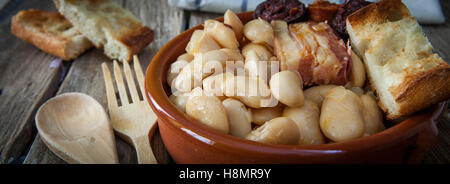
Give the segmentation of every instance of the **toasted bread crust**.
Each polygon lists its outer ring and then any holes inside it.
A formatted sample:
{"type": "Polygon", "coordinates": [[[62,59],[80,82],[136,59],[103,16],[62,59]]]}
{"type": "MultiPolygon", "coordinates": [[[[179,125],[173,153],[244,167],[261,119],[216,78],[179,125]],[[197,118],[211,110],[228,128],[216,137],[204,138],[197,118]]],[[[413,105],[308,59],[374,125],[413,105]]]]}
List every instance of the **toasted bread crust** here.
{"type": "MultiPolygon", "coordinates": [[[[53,35],[43,32],[34,32],[26,28],[21,22],[23,19],[27,19],[27,16],[34,14],[38,16],[42,13],[38,10],[26,10],[20,12],[12,18],[12,23],[11,32],[16,36],[20,38],[25,41],[34,45],[40,49],[50,54],[60,57],[64,59],[68,59],[65,53],[65,49],[66,41],[58,39],[53,35]]],[[[57,19],[64,18],[57,13],[50,13],[49,11],[48,15],[56,20],[57,19]]]]}
{"type": "MultiPolygon", "coordinates": [[[[396,119],[413,113],[450,98],[450,66],[437,55],[432,53],[432,48],[428,41],[422,33],[418,33],[413,36],[408,38],[416,38],[417,44],[419,40],[426,40],[421,44],[427,44],[417,50],[411,49],[406,51],[404,46],[401,52],[414,53],[418,57],[409,57],[409,60],[395,60],[389,57],[389,62],[395,63],[394,61],[402,62],[407,67],[389,74],[380,76],[382,79],[374,79],[368,71],[368,78],[370,82],[370,86],[377,94],[380,99],[385,99],[378,101],[378,105],[387,115],[387,119],[396,119]],[[394,80],[396,85],[389,85],[387,90],[380,88],[376,88],[384,85],[393,84],[394,80]]],[[[377,26],[385,26],[390,23],[399,21],[410,22],[416,22],[416,26],[412,24],[407,24],[413,28],[417,28],[418,24],[405,5],[399,0],[382,0],[359,10],[351,15],[347,17],[347,30],[353,34],[354,41],[362,44],[354,44],[360,47],[358,49],[360,55],[369,54],[375,46],[370,44],[372,40],[371,33],[376,33],[379,31],[366,31],[377,26]]],[[[366,67],[375,65],[385,67],[389,67],[389,63],[378,64],[375,60],[366,61],[366,67]]],[[[385,72],[390,70],[381,71],[372,67],[373,72],[385,72]]],[[[395,24],[400,27],[404,25],[395,24]]],[[[393,29],[394,32],[399,29],[393,29]]],[[[380,55],[379,57],[385,57],[380,55]]]]}
{"type": "Polygon", "coordinates": [[[27,42],[32,44],[47,53],[57,56],[66,60],[70,60],[76,58],[80,54],[92,46],[90,44],[86,45],[84,49],[78,53],[74,53],[68,49],[72,41],[72,37],[63,35],[59,32],[54,30],[49,30],[50,24],[56,24],[62,27],[71,27],[71,25],[63,16],[56,12],[48,12],[37,10],[31,9],[21,11],[13,17],[11,25],[11,31],[14,35],[23,40],[27,42]]]}
{"type": "Polygon", "coordinates": [[[132,32],[129,33],[124,35],[118,40],[128,47],[131,52],[130,57],[128,58],[128,62],[132,60],[133,55],[137,54],[151,42],[153,41],[154,37],[154,32],[150,28],[143,26],[142,26],[132,32]]]}
{"type": "Polygon", "coordinates": [[[351,22],[352,27],[357,30],[359,26],[365,26],[368,24],[379,24],[390,20],[406,18],[413,18],[410,13],[406,6],[399,0],[385,0],[381,3],[373,3],[365,7],[360,9],[347,17],[347,22],[351,22]]]}
{"type": "Polygon", "coordinates": [[[150,28],[144,25],[130,12],[124,9],[115,3],[108,0],[53,0],[59,12],[65,16],[74,25],[89,39],[90,39],[97,48],[103,48],[106,56],[111,59],[118,59],[121,61],[125,60],[130,61],[135,53],[136,55],[154,39],[154,33],[150,28]],[[96,28],[89,27],[85,22],[89,22],[91,24],[95,24],[96,28]],[[119,50],[115,50],[115,48],[122,48],[119,50]],[[66,8],[70,6],[71,8],[66,8]]]}
{"type": "Polygon", "coordinates": [[[388,115],[388,119],[395,119],[404,115],[408,115],[416,111],[430,106],[431,105],[450,98],[450,68],[447,64],[443,63],[436,67],[430,70],[417,73],[418,74],[408,75],[406,81],[399,86],[395,89],[390,91],[394,96],[396,101],[399,105],[400,109],[399,110],[398,115],[388,115]]]}

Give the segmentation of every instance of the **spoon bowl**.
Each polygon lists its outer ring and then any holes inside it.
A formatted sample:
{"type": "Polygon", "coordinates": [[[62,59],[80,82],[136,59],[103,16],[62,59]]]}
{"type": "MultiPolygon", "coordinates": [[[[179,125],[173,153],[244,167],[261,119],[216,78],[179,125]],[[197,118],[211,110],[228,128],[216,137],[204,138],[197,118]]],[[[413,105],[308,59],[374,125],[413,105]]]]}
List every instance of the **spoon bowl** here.
{"type": "Polygon", "coordinates": [[[78,93],[65,93],[49,100],[40,107],[36,116],[36,125],[40,135],[45,144],[56,154],[64,160],[70,163],[118,163],[118,159],[113,131],[107,115],[102,106],[94,99],[86,94],[78,93]]]}

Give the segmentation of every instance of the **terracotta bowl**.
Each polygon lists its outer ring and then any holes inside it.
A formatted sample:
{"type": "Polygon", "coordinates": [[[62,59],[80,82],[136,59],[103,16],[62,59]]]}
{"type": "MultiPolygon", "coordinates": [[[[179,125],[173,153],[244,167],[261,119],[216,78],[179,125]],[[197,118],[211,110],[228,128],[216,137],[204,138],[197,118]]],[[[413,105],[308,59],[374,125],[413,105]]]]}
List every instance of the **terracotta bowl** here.
{"type": "MultiPolygon", "coordinates": [[[[164,143],[169,153],[177,163],[388,163],[419,162],[424,152],[431,148],[438,140],[436,124],[439,116],[447,106],[446,102],[435,105],[379,133],[347,142],[308,146],[298,145],[277,145],[265,144],[246,140],[223,134],[207,128],[199,122],[180,111],[170,102],[168,96],[170,89],[166,82],[166,73],[171,63],[175,61],[178,56],[185,52],[185,48],[194,30],[203,28],[199,25],[184,32],[162,47],[153,59],[146,72],[145,85],[149,103],[158,116],[158,125],[164,143]]],[[[238,15],[244,23],[252,19],[252,12],[246,12],[238,15]]],[[[224,18],[218,18],[220,22],[224,18]]]]}

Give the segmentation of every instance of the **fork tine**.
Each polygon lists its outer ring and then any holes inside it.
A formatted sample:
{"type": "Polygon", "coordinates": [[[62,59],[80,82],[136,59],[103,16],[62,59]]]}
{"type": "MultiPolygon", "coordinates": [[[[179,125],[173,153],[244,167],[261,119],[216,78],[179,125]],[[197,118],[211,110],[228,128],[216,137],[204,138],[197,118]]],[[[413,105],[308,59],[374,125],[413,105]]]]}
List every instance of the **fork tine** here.
{"type": "Polygon", "coordinates": [[[135,56],[134,54],[133,59],[134,63],[134,67],[137,78],[141,92],[142,95],[144,99],[146,99],[146,95],[144,87],[144,76],[141,67],[139,59],[136,54],[135,56]]]}
{"type": "Polygon", "coordinates": [[[118,106],[117,102],[114,88],[113,83],[111,76],[111,74],[106,63],[102,63],[102,69],[104,77],[105,85],[106,90],[107,94],[108,108],[111,109],[117,108],[118,106]]]}
{"type": "Polygon", "coordinates": [[[123,63],[124,67],[124,71],[128,86],[130,92],[130,96],[132,97],[133,102],[138,102],[140,101],[139,96],[137,92],[137,90],[134,79],[131,69],[128,62],[124,60],[123,63]]]}
{"type": "Polygon", "coordinates": [[[122,103],[122,107],[124,105],[130,104],[129,103],[127,95],[126,90],[123,79],[122,74],[122,72],[117,61],[115,59],[114,61],[114,73],[118,89],[120,97],[122,103]]]}

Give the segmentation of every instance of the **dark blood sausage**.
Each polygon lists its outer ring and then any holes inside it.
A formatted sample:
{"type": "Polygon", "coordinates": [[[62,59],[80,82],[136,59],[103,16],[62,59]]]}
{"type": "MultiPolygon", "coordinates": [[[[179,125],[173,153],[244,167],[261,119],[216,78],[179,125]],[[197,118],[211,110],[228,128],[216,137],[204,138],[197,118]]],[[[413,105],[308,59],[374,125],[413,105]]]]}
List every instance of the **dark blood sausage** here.
{"type": "Polygon", "coordinates": [[[337,11],[336,15],[333,20],[331,26],[332,24],[333,29],[337,32],[342,39],[347,40],[348,38],[348,34],[346,30],[346,18],[353,13],[358,10],[372,3],[364,0],[348,0],[350,1],[346,2],[344,6],[340,7],[337,11]]]}
{"type": "Polygon", "coordinates": [[[293,23],[298,22],[303,20],[307,20],[307,16],[306,9],[305,5],[297,0],[267,0],[257,6],[254,12],[254,18],[261,18],[269,22],[273,20],[283,20],[289,23],[293,23]]]}

